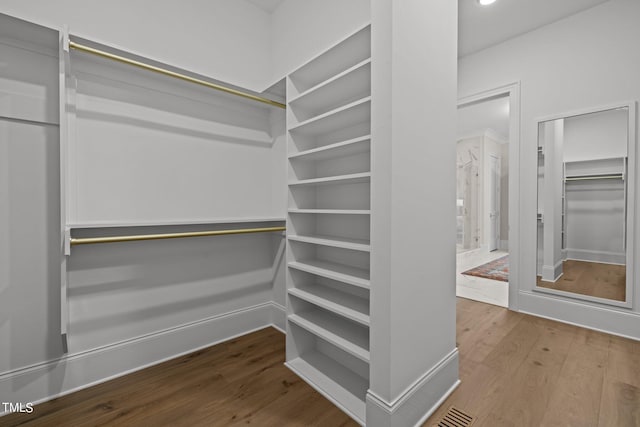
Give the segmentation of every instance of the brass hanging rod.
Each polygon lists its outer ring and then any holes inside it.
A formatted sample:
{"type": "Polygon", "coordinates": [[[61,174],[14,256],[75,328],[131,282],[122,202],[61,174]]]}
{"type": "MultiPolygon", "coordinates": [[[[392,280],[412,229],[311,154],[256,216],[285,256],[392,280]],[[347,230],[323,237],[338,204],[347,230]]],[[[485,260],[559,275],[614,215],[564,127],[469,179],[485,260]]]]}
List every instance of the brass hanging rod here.
{"type": "Polygon", "coordinates": [[[262,103],[281,108],[286,108],[285,104],[274,101],[270,99],[251,94],[196,78],[134,60],[87,46],[75,42],[70,40],[69,45],[70,48],[98,56],[144,69],[192,83],[231,94],[262,103]]]}
{"type": "Polygon", "coordinates": [[[84,244],[107,243],[125,242],[151,240],[172,239],[177,238],[198,237],[215,236],[237,234],[261,233],[268,232],[285,231],[287,227],[281,226],[275,227],[221,230],[211,231],[189,232],[139,235],[118,236],[100,237],[78,238],[70,237],[69,242],[71,246],[84,244]]]}

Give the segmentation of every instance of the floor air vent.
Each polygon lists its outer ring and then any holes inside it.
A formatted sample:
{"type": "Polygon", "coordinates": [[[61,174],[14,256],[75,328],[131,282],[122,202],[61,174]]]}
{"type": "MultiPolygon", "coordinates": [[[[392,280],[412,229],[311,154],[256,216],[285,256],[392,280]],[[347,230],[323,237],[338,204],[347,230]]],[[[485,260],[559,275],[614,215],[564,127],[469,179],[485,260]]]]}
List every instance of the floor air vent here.
{"type": "Polygon", "coordinates": [[[473,425],[475,418],[458,409],[452,406],[447,413],[434,427],[468,427],[473,425]]]}

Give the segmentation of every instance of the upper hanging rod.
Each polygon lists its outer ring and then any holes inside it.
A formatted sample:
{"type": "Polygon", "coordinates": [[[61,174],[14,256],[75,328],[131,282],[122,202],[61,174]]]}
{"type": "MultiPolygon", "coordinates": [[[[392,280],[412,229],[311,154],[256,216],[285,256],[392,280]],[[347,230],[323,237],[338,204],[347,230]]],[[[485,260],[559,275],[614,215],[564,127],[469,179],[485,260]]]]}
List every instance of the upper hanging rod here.
{"type": "Polygon", "coordinates": [[[99,237],[81,238],[75,238],[71,237],[69,240],[70,245],[76,245],[100,243],[110,243],[135,241],[154,240],[179,238],[194,237],[217,236],[221,235],[240,234],[259,233],[266,232],[285,231],[287,227],[281,226],[275,227],[221,230],[211,231],[189,232],[154,234],[119,236],[99,237]]]}
{"type": "Polygon", "coordinates": [[[567,176],[564,181],[573,181],[590,180],[613,179],[624,179],[624,174],[604,174],[600,175],[596,174],[595,175],[573,176],[567,176]]]}
{"type": "Polygon", "coordinates": [[[248,99],[281,108],[286,108],[285,104],[280,103],[269,99],[247,93],[220,85],[196,78],[168,70],[141,62],[83,45],[70,40],[68,47],[81,51],[123,63],[186,81],[204,86],[221,91],[248,99]]]}

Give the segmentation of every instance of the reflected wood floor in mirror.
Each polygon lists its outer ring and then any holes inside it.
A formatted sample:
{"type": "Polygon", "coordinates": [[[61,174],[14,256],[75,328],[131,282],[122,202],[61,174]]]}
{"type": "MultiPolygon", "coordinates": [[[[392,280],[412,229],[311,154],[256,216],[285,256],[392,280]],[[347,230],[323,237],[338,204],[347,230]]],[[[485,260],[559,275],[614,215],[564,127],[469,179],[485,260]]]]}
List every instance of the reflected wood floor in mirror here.
{"type": "Polygon", "coordinates": [[[542,281],[540,276],[537,277],[537,286],[552,289],[618,301],[625,301],[626,297],[626,267],[622,265],[609,264],[572,260],[563,261],[563,275],[555,282],[542,281]]]}

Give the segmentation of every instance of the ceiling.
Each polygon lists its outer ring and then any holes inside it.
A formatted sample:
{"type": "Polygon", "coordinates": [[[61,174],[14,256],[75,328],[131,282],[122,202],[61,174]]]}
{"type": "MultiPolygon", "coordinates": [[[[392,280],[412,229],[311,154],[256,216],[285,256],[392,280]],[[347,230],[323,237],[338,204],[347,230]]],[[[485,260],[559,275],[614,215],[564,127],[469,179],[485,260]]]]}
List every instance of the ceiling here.
{"type": "Polygon", "coordinates": [[[464,56],[494,45],[595,6],[609,0],[498,0],[490,6],[480,6],[476,0],[459,0],[459,49],[458,56],[464,56]]]}
{"type": "MultiPolygon", "coordinates": [[[[565,18],[610,0],[498,0],[490,6],[480,6],[476,0],[458,0],[459,30],[458,57],[468,55],[565,18]]],[[[464,107],[458,110],[458,137],[464,136],[490,129],[496,132],[507,141],[509,132],[509,113],[508,98],[501,98],[464,107]]],[[[273,13],[284,0],[247,0],[267,13],[273,13]]],[[[279,93],[283,88],[271,88],[279,93]]]]}
{"type": "Polygon", "coordinates": [[[268,13],[273,13],[277,8],[284,0],[247,0],[251,3],[268,13]]]}
{"type": "Polygon", "coordinates": [[[459,139],[490,129],[498,133],[507,142],[509,134],[509,97],[503,97],[470,105],[458,109],[458,139],[459,139]]]}
{"type": "MultiPolygon", "coordinates": [[[[458,56],[464,56],[470,54],[567,17],[610,0],[498,0],[491,6],[480,6],[476,0],[458,0],[459,26],[459,49],[458,56]]],[[[285,0],[246,0],[268,13],[273,13],[285,0]]]]}

